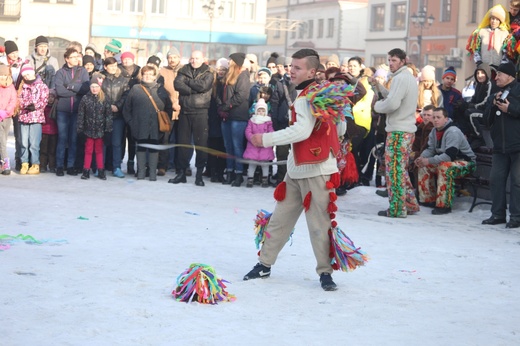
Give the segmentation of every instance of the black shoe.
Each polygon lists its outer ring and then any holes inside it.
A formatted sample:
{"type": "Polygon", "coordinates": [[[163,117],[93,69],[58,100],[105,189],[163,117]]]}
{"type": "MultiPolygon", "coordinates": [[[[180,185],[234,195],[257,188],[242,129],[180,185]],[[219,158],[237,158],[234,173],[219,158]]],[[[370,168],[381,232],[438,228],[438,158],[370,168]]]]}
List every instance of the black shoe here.
{"type": "Polygon", "coordinates": [[[240,173],[239,175],[238,173],[235,179],[231,185],[233,187],[240,187],[241,185],[244,181],[242,174],[240,173]]]}
{"type": "Polygon", "coordinates": [[[187,176],[192,176],[192,172],[191,168],[187,168],[185,174],[187,176]]]}
{"type": "Polygon", "coordinates": [[[20,159],[16,159],[15,162],[16,160],[15,165],[15,170],[19,172],[21,170],[21,166],[22,164],[20,159]]]}
{"type": "Polygon", "coordinates": [[[251,178],[248,177],[246,185],[246,188],[252,188],[254,184],[254,180],[255,179],[251,178]]]}
{"type": "Polygon", "coordinates": [[[262,177],[261,187],[264,188],[270,187],[269,186],[268,177],[262,177]]]}
{"type": "Polygon", "coordinates": [[[76,176],[77,176],[77,172],[75,168],[71,167],[67,168],[67,175],[76,176]]]}
{"type": "Polygon", "coordinates": [[[381,216],[388,217],[388,213],[387,210],[382,210],[384,211],[379,211],[378,214],[378,216],[381,216]]]}
{"type": "Polygon", "coordinates": [[[107,180],[106,175],[106,170],[104,169],[99,169],[98,172],[98,178],[102,180],[107,180]]]}
{"type": "Polygon", "coordinates": [[[388,192],[385,188],[385,190],[376,190],[375,194],[376,193],[379,196],[384,198],[388,198],[388,192]]]}
{"type": "Polygon", "coordinates": [[[127,164],[127,174],[132,175],[132,174],[136,174],[136,172],[134,168],[134,161],[128,161],[127,164]]]}
{"type": "Polygon", "coordinates": [[[195,181],[195,185],[198,186],[203,186],[201,187],[205,186],[205,184],[202,178],[203,177],[197,177],[195,181]]]}
{"type": "Polygon", "coordinates": [[[90,178],[90,176],[89,169],[84,169],[82,174],[81,179],[86,180],[90,178]]]}
{"type": "Polygon", "coordinates": [[[269,277],[271,272],[271,268],[263,265],[261,263],[257,263],[254,267],[249,273],[244,276],[243,280],[245,281],[253,279],[262,278],[267,278],[269,277]]]}
{"type": "Polygon", "coordinates": [[[235,177],[235,173],[233,172],[228,171],[227,173],[226,171],[226,178],[222,183],[222,184],[227,185],[233,184],[232,183],[235,177]]]}
{"type": "Polygon", "coordinates": [[[491,216],[491,217],[482,221],[482,224],[485,225],[493,225],[502,224],[506,223],[506,219],[504,218],[500,218],[493,216],[491,216]]]}
{"type": "Polygon", "coordinates": [[[62,177],[60,176],[64,176],[64,169],[62,168],[57,168],[56,171],[56,175],[62,177]]]}
{"type": "Polygon", "coordinates": [[[520,227],[520,221],[510,220],[511,221],[507,222],[506,227],[507,228],[509,229],[518,228],[520,227]]]}
{"type": "Polygon", "coordinates": [[[334,282],[331,276],[331,274],[327,273],[322,273],[320,276],[320,281],[322,289],[326,291],[333,291],[337,290],[337,286],[334,282]]]}
{"type": "Polygon", "coordinates": [[[343,196],[347,194],[347,190],[345,186],[341,186],[336,189],[336,195],[339,196],[343,196]]]}
{"type": "Polygon", "coordinates": [[[419,205],[422,206],[431,208],[435,208],[435,202],[419,202],[419,205]]]}
{"type": "Polygon", "coordinates": [[[222,175],[220,175],[217,173],[218,174],[213,174],[210,179],[210,181],[214,183],[219,182],[223,182],[224,180],[222,175]]]}
{"type": "Polygon", "coordinates": [[[186,175],[183,170],[181,172],[177,174],[174,178],[170,179],[169,179],[168,183],[177,184],[181,183],[185,183],[187,182],[186,175]]]}
{"type": "Polygon", "coordinates": [[[444,215],[452,212],[451,207],[442,208],[440,207],[435,207],[432,211],[431,213],[434,215],[444,215]]]}

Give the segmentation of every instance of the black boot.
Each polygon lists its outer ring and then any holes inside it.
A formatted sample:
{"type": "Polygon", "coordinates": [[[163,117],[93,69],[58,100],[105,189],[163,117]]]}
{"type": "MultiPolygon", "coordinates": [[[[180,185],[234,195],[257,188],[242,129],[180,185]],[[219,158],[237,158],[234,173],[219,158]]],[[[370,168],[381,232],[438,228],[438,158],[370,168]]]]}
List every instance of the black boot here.
{"type": "Polygon", "coordinates": [[[222,184],[227,185],[233,184],[232,183],[234,179],[235,173],[231,171],[227,171],[226,174],[226,178],[222,183],[222,184]]]}
{"type": "Polygon", "coordinates": [[[246,185],[247,188],[252,188],[254,184],[254,178],[252,177],[248,177],[246,185]]]}
{"type": "Polygon", "coordinates": [[[159,157],[159,153],[157,152],[153,153],[150,153],[149,156],[149,180],[152,181],[156,181],[157,179],[157,168],[159,157]]]}
{"type": "Polygon", "coordinates": [[[86,180],[90,178],[89,169],[83,169],[83,170],[82,174],[81,179],[86,180]]]}
{"type": "Polygon", "coordinates": [[[269,186],[269,184],[268,177],[262,177],[261,187],[264,188],[270,187],[269,186]]]}
{"type": "Polygon", "coordinates": [[[146,152],[142,151],[137,151],[136,155],[137,159],[137,179],[142,181],[145,177],[146,169],[146,152]]]}
{"type": "Polygon", "coordinates": [[[134,161],[130,160],[127,163],[127,174],[135,174],[136,172],[134,168],[134,161]]]}
{"type": "Polygon", "coordinates": [[[235,178],[232,184],[232,187],[240,187],[244,180],[242,173],[237,173],[235,178]]]}
{"type": "Polygon", "coordinates": [[[187,182],[185,170],[183,169],[181,169],[177,175],[173,178],[168,181],[168,183],[177,184],[181,183],[185,183],[187,182]]]}
{"type": "Polygon", "coordinates": [[[102,180],[107,180],[106,176],[105,169],[99,169],[98,172],[98,178],[102,180]]]}
{"type": "Polygon", "coordinates": [[[198,168],[196,174],[195,185],[198,186],[205,186],[205,184],[202,178],[203,174],[202,168],[198,168]]]}

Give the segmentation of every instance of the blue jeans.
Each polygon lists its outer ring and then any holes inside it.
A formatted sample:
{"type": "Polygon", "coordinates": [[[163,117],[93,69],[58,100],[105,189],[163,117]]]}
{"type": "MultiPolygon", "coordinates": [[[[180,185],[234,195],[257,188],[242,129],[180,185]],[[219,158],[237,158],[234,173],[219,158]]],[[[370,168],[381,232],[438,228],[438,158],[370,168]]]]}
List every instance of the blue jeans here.
{"type": "Polygon", "coordinates": [[[510,191],[509,210],[511,220],[520,221],[520,152],[509,154],[493,153],[492,160],[492,165],[490,175],[490,183],[492,203],[492,215],[498,218],[506,218],[507,199],[506,192],[506,186],[508,179],[508,174],[510,177],[510,191]]]}
{"type": "Polygon", "coordinates": [[[112,149],[113,169],[114,172],[117,168],[121,168],[121,164],[123,155],[122,150],[122,144],[124,139],[125,133],[125,122],[122,116],[114,117],[113,118],[112,143],[112,149]]]}
{"type": "Polygon", "coordinates": [[[233,156],[233,157],[226,159],[226,169],[228,172],[233,170],[237,173],[243,173],[243,163],[235,160],[235,158],[242,158],[243,153],[245,149],[244,147],[245,135],[245,130],[247,126],[247,121],[229,121],[222,122],[221,127],[224,141],[224,145],[226,149],[226,153],[233,156]]]}
{"type": "Polygon", "coordinates": [[[65,156],[65,151],[68,147],[67,168],[73,168],[76,156],[77,126],[77,113],[58,111],[57,114],[58,136],[58,141],[56,154],[57,168],[63,168],[65,156]]]}
{"type": "Polygon", "coordinates": [[[42,124],[37,123],[33,124],[26,124],[20,123],[21,143],[21,154],[20,158],[22,163],[29,163],[29,151],[31,156],[31,164],[40,164],[40,158],[39,160],[40,150],[40,145],[42,134],[42,124]]]}

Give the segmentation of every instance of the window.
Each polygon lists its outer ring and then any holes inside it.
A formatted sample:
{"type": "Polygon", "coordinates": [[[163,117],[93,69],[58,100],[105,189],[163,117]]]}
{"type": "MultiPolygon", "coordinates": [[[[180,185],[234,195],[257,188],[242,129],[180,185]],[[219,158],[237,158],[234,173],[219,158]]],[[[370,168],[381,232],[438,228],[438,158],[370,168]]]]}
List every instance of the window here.
{"type": "Polygon", "coordinates": [[[42,3],[48,3],[51,1],[49,0],[33,0],[33,2],[42,3]]]}
{"type": "Polygon", "coordinates": [[[241,18],[245,21],[253,21],[255,18],[255,0],[244,0],[240,5],[239,13],[240,17],[241,18]]]}
{"type": "Polygon", "coordinates": [[[452,4],[452,0],[442,0],[441,7],[441,22],[450,22],[451,20],[452,4]]]}
{"type": "Polygon", "coordinates": [[[151,12],[155,14],[165,14],[165,0],[152,0],[152,8],[151,12]]]}
{"type": "Polygon", "coordinates": [[[72,4],[73,2],[73,0],[56,0],[57,3],[60,4],[58,3],[68,4],[72,4]]]}
{"type": "Polygon", "coordinates": [[[234,1],[221,1],[220,3],[223,7],[224,9],[220,18],[229,19],[233,19],[234,17],[234,1]]]}
{"type": "Polygon", "coordinates": [[[329,38],[334,36],[334,18],[329,18],[328,21],[327,33],[327,37],[329,37],[329,38]]]}
{"type": "Polygon", "coordinates": [[[108,4],[108,8],[107,6],[108,11],[119,12],[123,11],[122,10],[122,0],[108,0],[107,2],[108,4]]]}
{"type": "Polygon", "coordinates": [[[281,36],[280,25],[282,24],[280,23],[281,17],[279,16],[276,17],[275,30],[273,36],[273,38],[280,38],[281,36]]]}
{"type": "Polygon", "coordinates": [[[178,7],[178,13],[180,17],[191,17],[192,15],[192,5],[190,0],[179,0],[178,7]]]}
{"type": "Polygon", "coordinates": [[[307,38],[312,39],[313,37],[313,25],[314,21],[313,20],[309,20],[307,24],[307,38]]]}
{"type": "Polygon", "coordinates": [[[470,23],[476,23],[477,17],[477,0],[472,0],[471,6],[470,23]]]}
{"type": "Polygon", "coordinates": [[[374,31],[383,31],[384,29],[385,10],[385,6],[384,4],[382,5],[375,5],[372,7],[371,16],[371,30],[374,31]]]}
{"type": "Polygon", "coordinates": [[[298,24],[298,39],[303,39],[304,37],[306,23],[305,22],[301,22],[299,26],[298,24]]]}
{"type": "Polygon", "coordinates": [[[129,12],[136,13],[142,13],[143,11],[143,0],[131,0],[129,1],[130,5],[129,12]]]}
{"type": "Polygon", "coordinates": [[[406,28],[406,3],[395,3],[393,4],[392,5],[392,23],[391,28],[394,29],[398,29],[402,30],[406,28]]]}
{"type": "Polygon", "coordinates": [[[376,67],[383,64],[387,64],[387,56],[385,55],[373,55],[373,59],[372,57],[373,62],[372,66],[374,66],[376,67]]]}
{"type": "Polygon", "coordinates": [[[322,19],[318,19],[318,29],[317,38],[323,38],[324,32],[324,20],[322,19]]]}

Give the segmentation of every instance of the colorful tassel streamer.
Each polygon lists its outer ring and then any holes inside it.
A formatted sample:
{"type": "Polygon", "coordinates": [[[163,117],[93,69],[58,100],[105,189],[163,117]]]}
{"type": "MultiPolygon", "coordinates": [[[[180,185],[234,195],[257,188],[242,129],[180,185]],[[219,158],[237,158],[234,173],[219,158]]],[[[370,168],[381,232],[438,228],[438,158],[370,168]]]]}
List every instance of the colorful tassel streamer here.
{"type": "Polygon", "coordinates": [[[310,86],[306,97],[310,104],[312,115],[322,122],[326,122],[331,121],[337,124],[338,123],[345,120],[345,114],[351,114],[350,101],[348,97],[354,95],[354,85],[346,84],[340,86],[328,81],[323,82],[323,83],[310,86]]]}
{"type": "Polygon", "coordinates": [[[279,202],[284,200],[286,196],[286,182],[284,181],[280,182],[275,189],[274,194],[273,193],[275,200],[279,202]]]}
{"type": "Polygon", "coordinates": [[[342,173],[342,180],[341,178],[342,183],[346,183],[353,184],[359,181],[359,174],[357,166],[354,155],[350,150],[347,154],[346,161],[346,166],[343,172],[342,173]]]}
{"type": "Polygon", "coordinates": [[[368,256],[358,248],[357,249],[351,239],[338,227],[332,227],[329,229],[330,247],[330,251],[329,255],[331,259],[331,264],[334,270],[341,270],[345,272],[352,271],[358,267],[364,265],[368,260],[368,256]]]}
{"type": "Polygon", "coordinates": [[[53,239],[39,240],[35,239],[33,236],[20,234],[16,236],[5,234],[0,234],[0,251],[4,251],[10,249],[13,244],[17,242],[23,242],[27,244],[40,245],[46,243],[66,243],[66,240],[51,240],[53,239]]]}
{"type": "MultiPolygon", "coordinates": [[[[254,224],[255,234],[255,240],[256,248],[259,249],[262,243],[264,243],[267,238],[270,238],[270,234],[266,231],[271,215],[273,214],[263,209],[258,211],[255,220],[254,224]]],[[[292,236],[295,230],[293,229],[287,241],[291,241],[292,246],[292,236]]]]}
{"type": "Polygon", "coordinates": [[[194,263],[182,273],[178,277],[176,282],[177,286],[172,292],[173,297],[178,301],[189,303],[193,301],[205,304],[216,304],[223,301],[235,301],[236,297],[225,290],[226,286],[223,282],[229,282],[218,278],[215,271],[211,266],[198,263],[194,263]]]}

